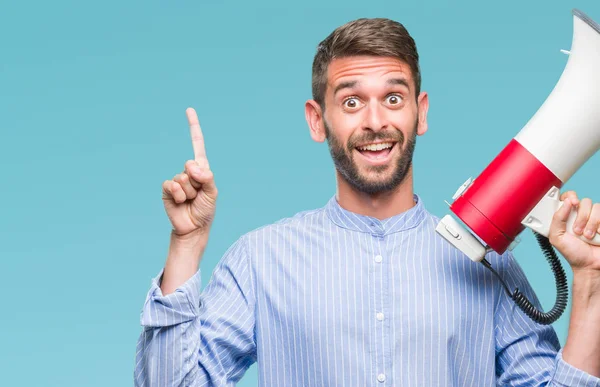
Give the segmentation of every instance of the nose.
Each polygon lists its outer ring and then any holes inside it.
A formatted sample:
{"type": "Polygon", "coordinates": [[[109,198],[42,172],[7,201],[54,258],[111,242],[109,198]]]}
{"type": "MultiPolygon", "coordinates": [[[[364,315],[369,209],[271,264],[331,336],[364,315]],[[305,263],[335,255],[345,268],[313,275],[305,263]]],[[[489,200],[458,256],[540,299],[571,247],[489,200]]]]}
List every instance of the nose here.
{"type": "Polygon", "coordinates": [[[386,129],[388,125],[387,119],[383,107],[376,103],[374,103],[369,105],[367,109],[367,113],[364,124],[364,129],[371,130],[377,132],[386,129]]]}

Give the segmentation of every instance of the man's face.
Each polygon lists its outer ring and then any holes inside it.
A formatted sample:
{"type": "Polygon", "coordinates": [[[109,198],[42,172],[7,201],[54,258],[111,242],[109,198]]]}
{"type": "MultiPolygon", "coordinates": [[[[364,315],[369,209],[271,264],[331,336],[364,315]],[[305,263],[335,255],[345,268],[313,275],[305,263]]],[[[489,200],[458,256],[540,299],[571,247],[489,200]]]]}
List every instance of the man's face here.
{"type": "Polygon", "coordinates": [[[395,58],[367,57],[352,57],[332,60],[328,68],[328,80],[323,118],[323,125],[331,154],[337,170],[350,185],[361,192],[372,194],[393,190],[403,182],[410,168],[417,134],[424,134],[423,125],[419,125],[419,111],[415,95],[414,83],[409,66],[395,58]]]}

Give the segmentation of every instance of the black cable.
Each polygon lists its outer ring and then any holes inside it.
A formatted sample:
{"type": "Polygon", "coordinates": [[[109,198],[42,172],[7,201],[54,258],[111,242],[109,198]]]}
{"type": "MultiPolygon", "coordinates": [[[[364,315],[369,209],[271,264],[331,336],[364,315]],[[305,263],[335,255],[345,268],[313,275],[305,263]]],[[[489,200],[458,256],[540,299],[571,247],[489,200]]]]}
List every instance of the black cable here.
{"type": "Polygon", "coordinates": [[[543,312],[537,309],[524,294],[520,292],[517,287],[512,294],[505,282],[491,265],[484,257],[482,264],[491,271],[501,282],[506,292],[520,309],[529,317],[540,324],[546,325],[551,324],[557,320],[565,310],[568,300],[568,289],[566,275],[558,258],[555,251],[548,238],[534,231],[534,234],[546,258],[550,264],[555,278],[557,291],[555,304],[549,312],[543,312]]]}

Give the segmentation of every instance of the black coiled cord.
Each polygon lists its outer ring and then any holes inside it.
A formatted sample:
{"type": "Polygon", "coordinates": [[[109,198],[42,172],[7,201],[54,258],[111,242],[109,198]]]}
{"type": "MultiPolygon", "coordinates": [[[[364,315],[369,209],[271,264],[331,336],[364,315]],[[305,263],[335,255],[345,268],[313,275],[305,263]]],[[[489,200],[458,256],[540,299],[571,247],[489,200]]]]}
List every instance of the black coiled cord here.
{"type": "Polygon", "coordinates": [[[537,309],[517,287],[512,294],[507,285],[493,268],[489,262],[484,258],[481,263],[494,273],[501,282],[506,292],[520,309],[533,320],[544,325],[552,324],[561,316],[565,309],[568,301],[568,289],[566,275],[558,258],[555,251],[548,238],[534,231],[534,234],[546,258],[550,264],[555,278],[557,291],[555,304],[549,312],[542,312],[537,309]]]}

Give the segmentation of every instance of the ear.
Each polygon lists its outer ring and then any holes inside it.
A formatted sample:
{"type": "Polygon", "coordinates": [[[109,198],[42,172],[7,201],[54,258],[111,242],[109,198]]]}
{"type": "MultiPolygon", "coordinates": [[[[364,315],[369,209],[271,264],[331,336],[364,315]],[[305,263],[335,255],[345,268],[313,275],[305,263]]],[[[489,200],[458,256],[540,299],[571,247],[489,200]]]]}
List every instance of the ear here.
{"type": "Polygon", "coordinates": [[[422,136],[428,129],[427,119],[428,107],[429,109],[428,95],[426,92],[421,92],[418,98],[418,119],[419,119],[418,123],[417,134],[422,136]]]}
{"type": "Polygon", "coordinates": [[[322,111],[320,105],[316,101],[312,100],[308,100],[305,104],[305,114],[306,120],[309,126],[311,136],[314,141],[319,142],[324,142],[326,139],[326,135],[324,126],[323,121],[322,111]]]}

